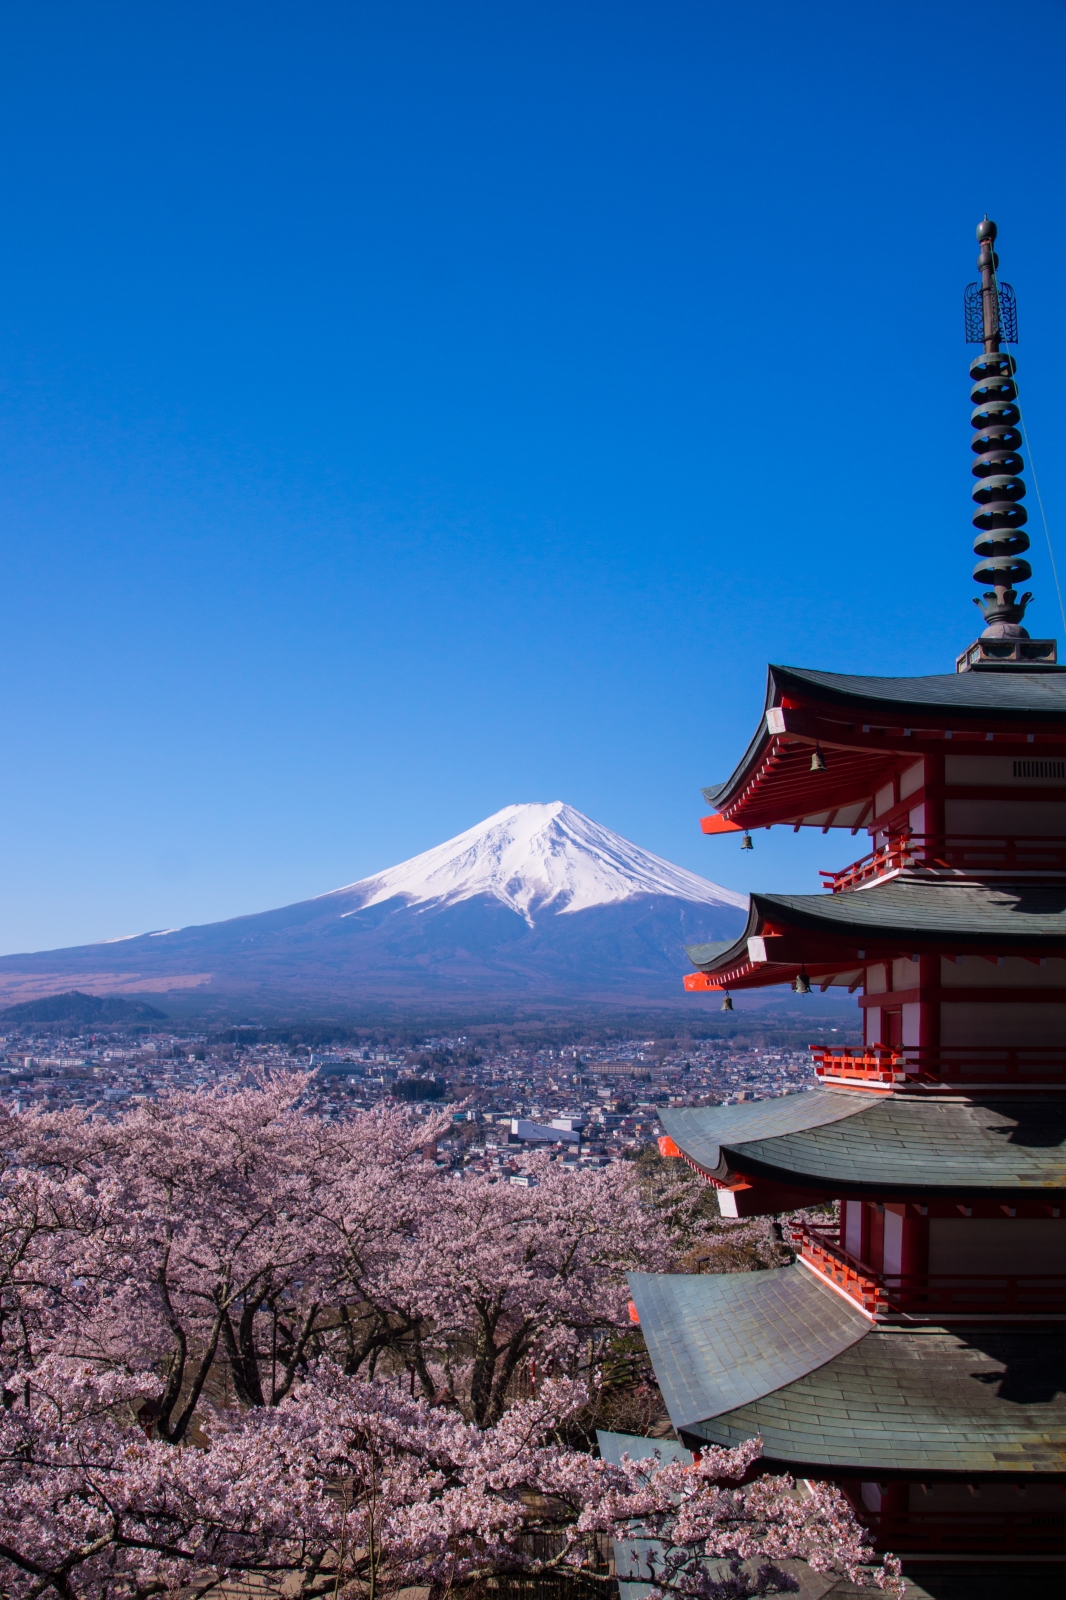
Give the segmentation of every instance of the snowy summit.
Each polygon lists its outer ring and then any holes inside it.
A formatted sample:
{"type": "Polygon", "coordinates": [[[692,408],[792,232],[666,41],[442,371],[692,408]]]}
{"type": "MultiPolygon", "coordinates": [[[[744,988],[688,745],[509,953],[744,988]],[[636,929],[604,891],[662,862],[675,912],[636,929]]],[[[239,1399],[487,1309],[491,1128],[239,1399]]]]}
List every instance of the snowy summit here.
{"type": "Polygon", "coordinates": [[[392,868],[331,893],[359,899],[357,906],[343,916],[401,896],[409,906],[450,905],[479,896],[491,897],[522,916],[531,928],[537,916],[571,913],[648,896],[666,896],[708,906],[746,909],[748,899],[645,851],[561,801],[510,805],[455,837],[392,868]]]}

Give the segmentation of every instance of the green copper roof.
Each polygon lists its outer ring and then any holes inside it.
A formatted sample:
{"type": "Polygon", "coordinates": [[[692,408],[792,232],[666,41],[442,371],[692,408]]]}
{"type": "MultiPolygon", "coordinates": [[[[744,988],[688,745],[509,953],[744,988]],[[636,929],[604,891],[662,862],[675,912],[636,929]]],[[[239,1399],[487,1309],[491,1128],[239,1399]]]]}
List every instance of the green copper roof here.
{"type": "MultiPolygon", "coordinates": [[[[874,723],[881,716],[898,722],[911,716],[918,719],[942,713],[956,724],[970,720],[981,724],[997,716],[1020,716],[1029,721],[1056,723],[1066,720],[1066,670],[1031,673],[968,672],[915,677],[852,676],[772,664],[768,668],[765,707],[779,705],[785,697],[797,697],[846,708],[874,723]]],[[[702,790],[704,797],[712,807],[731,793],[769,736],[762,721],[731,776],[702,790]]]]}
{"type": "Polygon", "coordinates": [[[1050,886],[1012,887],[926,883],[895,879],[868,888],[839,894],[785,895],[752,894],[746,928],[736,941],[686,947],[690,959],[700,970],[720,970],[747,956],[747,939],[771,922],[857,944],[890,942],[903,951],[920,950],[927,944],[980,948],[1045,947],[1049,954],[1066,948],[1066,888],[1050,886]]]}
{"type": "Polygon", "coordinates": [[[816,1127],[861,1113],[880,1101],[880,1096],[813,1089],[799,1094],[785,1095],[766,1100],[716,1107],[663,1108],[659,1115],[664,1129],[680,1148],[701,1166],[713,1172],[722,1164],[722,1146],[727,1156],[753,1140],[765,1141],[774,1137],[816,1127]]]}
{"type": "Polygon", "coordinates": [[[864,1335],[870,1327],[869,1319],[805,1268],[796,1265],[759,1272],[718,1275],[629,1274],[629,1283],[657,1380],[676,1430],[750,1402],[816,1368],[864,1335]]]}
{"type": "Polygon", "coordinates": [[[911,708],[926,711],[942,709],[954,715],[968,711],[983,715],[997,711],[1042,716],[1066,717],[1066,672],[1013,673],[977,672],[943,674],[918,677],[883,677],[846,675],[771,664],[768,670],[769,678],[767,704],[771,704],[774,689],[786,694],[790,688],[813,690],[818,697],[851,704],[876,703],[886,712],[911,708]]]}
{"type": "Polygon", "coordinates": [[[1061,1473],[1066,1469],[1066,1365],[1062,1330],[1053,1326],[986,1326],[946,1329],[877,1328],[815,1370],[747,1404],[684,1431],[693,1437],[728,1446],[761,1435],[766,1458],[791,1467],[854,1469],[865,1478],[897,1472],[922,1474],[1061,1473]]]}
{"type": "Polygon", "coordinates": [[[875,1193],[883,1199],[936,1195],[1011,1199],[1066,1188],[1066,1104],[1059,1099],[1011,1102],[868,1095],[844,1091],[813,1090],[804,1094],[731,1106],[661,1111],[663,1129],[697,1164],[718,1177],[735,1171],[835,1195],[875,1193]]]}

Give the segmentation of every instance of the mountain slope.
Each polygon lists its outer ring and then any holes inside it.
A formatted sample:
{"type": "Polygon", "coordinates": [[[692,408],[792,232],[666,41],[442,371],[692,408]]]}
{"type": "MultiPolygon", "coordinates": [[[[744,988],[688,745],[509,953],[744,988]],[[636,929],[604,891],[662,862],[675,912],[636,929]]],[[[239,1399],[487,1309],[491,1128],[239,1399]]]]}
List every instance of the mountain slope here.
{"type": "Polygon", "coordinates": [[[561,803],[508,806],[479,825],[393,868],[311,900],[264,913],[73,949],[0,958],[0,1001],[22,1001],[74,987],[96,994],[148,992],[183,1000],[182,1010],[223,1010],[234,1004],[264,1015],[299,1007],[356,1010],[367,1005],[447,1009],[482,1001],[642,1004],[681,1001],[685,944],[735,935],[743,924],[746,899],[650,854],[561,803]]]}
{"type": "Polygon", "coordinates": [[[638,895],[665,895],[702,904],[746,908],[746,898],[650,854],[561,802],[509,806],[464,833],[385,872],[334,892],[335,896],[359,895],[362,908],[402,895],[411,904],[451,904],[483,894],[496,899],[521,915],[532,928],[535,913],[563,914],[623,901],[638,895]]]}

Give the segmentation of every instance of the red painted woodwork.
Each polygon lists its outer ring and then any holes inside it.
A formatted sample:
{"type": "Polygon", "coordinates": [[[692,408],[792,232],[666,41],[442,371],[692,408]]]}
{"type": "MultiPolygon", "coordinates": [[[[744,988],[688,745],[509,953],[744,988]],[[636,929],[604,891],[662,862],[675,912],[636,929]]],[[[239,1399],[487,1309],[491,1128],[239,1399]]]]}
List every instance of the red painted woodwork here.
{"type": "Polygon", "coordinates": [[[932,874],[985,879],[991,876],[1058,879],[1066,876],[1066,838],[970,836],[949,836],[903,832],[852,864],[835,872],[821,871],[825,889],[837,894],[904,872],[926,879],[932,874]]]}
{"type": "Polygon", "coordinates": [[[701,818],[701,831],[706,835],[716,835],[738,831],[742,831],[740,825],[730,821],[722,815],[716,813],[701,818]]]}
{"type": "Polygon", "coordinates": [[[1014,1274],[987,1273],[951,1274],[908,1271],[885,1273],[883,1265],[885,1208],[868,1201],[865,1206],[863,1259],[856,1258],[841,1247],[833,1231],[795,1222],[791,1226],[792,1240],[801,1259],[878,1320],[953,1317],[1013,1315],[1066,1316],[1066,1273],[1014,1274]]]}

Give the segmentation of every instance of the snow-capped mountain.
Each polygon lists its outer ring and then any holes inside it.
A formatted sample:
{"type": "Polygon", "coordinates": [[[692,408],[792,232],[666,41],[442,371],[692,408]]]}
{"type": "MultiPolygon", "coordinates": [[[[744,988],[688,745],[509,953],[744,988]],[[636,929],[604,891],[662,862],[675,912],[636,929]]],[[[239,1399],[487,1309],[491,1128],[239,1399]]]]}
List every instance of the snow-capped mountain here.
{"type": "Polygon", "coordinates": [[[74,988],[91,994],[155,994],[171,1013],[343,1015],[456,1011],[487,1004],[583,1007],[684,1003],[681,978],[689,968],[684,945],[737,935],[744,921],[745,898],[651,854],[562,803],[511,805],[469,830],[395,867],[305,902],[220,923],[159,931],[104,944],[0,959],[0,1006],[74,988]]]}
{"type": "Polygon", "coordinates": [[[510,805],[452,839],[386,871],[333,892],[334,896],[358,895],[361,909],[401,896],[411,905],[451,905],[484,894],[520,914],[531,928],[539,915],[570,913],[629,900],[642,895],[666,895],[709,906],[746,908],[746,898],[647,852],[560,801],[510,805]]]}

